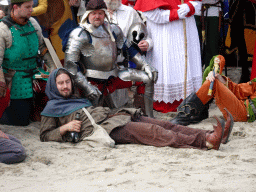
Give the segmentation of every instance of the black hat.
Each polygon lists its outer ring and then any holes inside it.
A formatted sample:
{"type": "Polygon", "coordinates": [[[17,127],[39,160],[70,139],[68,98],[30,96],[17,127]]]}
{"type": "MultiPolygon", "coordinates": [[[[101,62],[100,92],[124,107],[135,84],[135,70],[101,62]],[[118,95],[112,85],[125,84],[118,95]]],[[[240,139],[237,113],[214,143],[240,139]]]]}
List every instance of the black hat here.
{"type": "Polygon", "coordinates": [[[105,0],[90,0],[87,5],[86,8],[87,11],[91,10],[106,9],[107,9],[107,7],[104,1],[105,0]]]}

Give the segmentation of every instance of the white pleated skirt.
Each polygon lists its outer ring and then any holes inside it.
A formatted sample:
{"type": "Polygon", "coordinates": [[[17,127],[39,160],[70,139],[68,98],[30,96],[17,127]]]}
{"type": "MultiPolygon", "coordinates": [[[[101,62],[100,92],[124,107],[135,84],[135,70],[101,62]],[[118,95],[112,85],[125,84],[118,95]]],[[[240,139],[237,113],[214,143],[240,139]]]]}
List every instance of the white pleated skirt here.
{"type": "MultiPolygon", "coordinates": [[[[161,101],[173,103],[176,99],[178,101],[184,98],[184,85],[185,63],[185,54],[183,22],[182,20],[173,21],[166,24],[158,24],[148,20],[147,25],[148,31],[154,43],[153,49],[148,52],[146,57],[148,62],[157,69],[158,69],[159,75],[158,81],[155,86],[154,100],[161,102],[161,101]]],[[[198,33],[194,17],[193,15],[192,17],[186,18],[187,46],[187,90],[186,92],[187,96],[193,92],[197,91],[201,87],[202,79],[202,74],[201,59],[199,39],[198,33]]]]}

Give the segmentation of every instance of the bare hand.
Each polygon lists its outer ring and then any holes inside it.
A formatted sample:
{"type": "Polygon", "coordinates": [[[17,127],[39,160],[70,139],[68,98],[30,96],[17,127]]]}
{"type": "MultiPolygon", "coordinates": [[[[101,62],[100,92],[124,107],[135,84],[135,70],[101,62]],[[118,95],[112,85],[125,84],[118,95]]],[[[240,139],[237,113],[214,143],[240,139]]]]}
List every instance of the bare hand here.
{"type": "Polygon", "coordinates": [[[74,120],[70,121],[70,122],[66,124],[67,128],[67,131],[74,132],[72,131],[76,132],[80,132],[81,126],[82,121],[74,120]]]}
{"type": "Polygon", "coordinates": [[[147,41],[143,40],[141,40],[138,45],[138,46],[142,52],[147,51],[149,46],[149,43],[147,41]]]}
{"type": "Polygon", "coordinates": [[[219,73],[215,74],[215,77],[213,75],[213,71],[211,71],[206,78],[206,80],[210,80],[208,81],[212,82],[216,79],[214,78],[218,75],[218,74],[219,73]]]}

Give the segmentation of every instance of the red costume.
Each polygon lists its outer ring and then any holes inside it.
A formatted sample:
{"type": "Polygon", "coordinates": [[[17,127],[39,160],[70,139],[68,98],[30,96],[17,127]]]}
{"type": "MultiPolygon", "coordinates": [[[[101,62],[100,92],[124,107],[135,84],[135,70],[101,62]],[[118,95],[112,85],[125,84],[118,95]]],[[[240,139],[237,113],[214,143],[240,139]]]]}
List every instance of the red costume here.
{"type": "MultiPolygon", "coordinates": [[[[178,20],[179,19],[177,11],[179,9],[178,5],[181,5],[181,1],[179,0],[138,0],[135,5],[134,8],[135,9],[143,12],[153,10],[158,8],[161,9],[170,10],[170,21],[178,20]]],[[[186,17],[190,17],[191,16],[195,13],[195,9],[194,6],[188,1],[195,1],[193,0],[184,0],[184,4],[185,3],[189,6],[190,10],[186,17]]],[[[200,0],[195,0],[198,1],[202,1],[200,0]]]]}

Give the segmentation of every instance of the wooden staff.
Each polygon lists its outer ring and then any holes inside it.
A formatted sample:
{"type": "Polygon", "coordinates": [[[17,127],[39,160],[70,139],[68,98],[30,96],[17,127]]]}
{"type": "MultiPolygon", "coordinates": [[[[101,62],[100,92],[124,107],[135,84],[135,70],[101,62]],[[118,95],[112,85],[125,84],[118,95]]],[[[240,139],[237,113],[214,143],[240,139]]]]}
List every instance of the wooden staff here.
{"type": "MultiPolygon", "coordinates": [[[[185,69],[184,73],[185,71],[184,78],[184,99],[186,99],[186,95],[187,83],[187,42],[186,23],[185,19],[183,19],[183,25],[184,35],[184,39],[185,55],[185,69]]],[[[181,0],[181,4],[185,3],[184,2],[184,0],[181,0]]]]}

